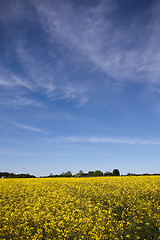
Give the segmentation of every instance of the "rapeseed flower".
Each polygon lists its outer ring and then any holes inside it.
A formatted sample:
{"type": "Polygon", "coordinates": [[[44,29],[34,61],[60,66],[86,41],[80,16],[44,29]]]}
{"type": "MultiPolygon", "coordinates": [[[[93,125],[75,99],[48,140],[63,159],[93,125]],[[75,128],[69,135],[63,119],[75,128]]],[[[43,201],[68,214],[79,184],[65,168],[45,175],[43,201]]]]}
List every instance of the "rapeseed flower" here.
{"type": "Polygon", "coordinates": [[[2,215],[1,221],[2,225],[0,232],[3,240],[8,239],[30,239],[34,240],[39,239],[64,239],[68,240],[91,239],[99,240],[116,239],[159,239],[160,233],[160,176],[143,176],[141,177],[116,177],[82,178],[36,179],[0,179],[0,182],[2,191],[1,195],[2,215]]]}

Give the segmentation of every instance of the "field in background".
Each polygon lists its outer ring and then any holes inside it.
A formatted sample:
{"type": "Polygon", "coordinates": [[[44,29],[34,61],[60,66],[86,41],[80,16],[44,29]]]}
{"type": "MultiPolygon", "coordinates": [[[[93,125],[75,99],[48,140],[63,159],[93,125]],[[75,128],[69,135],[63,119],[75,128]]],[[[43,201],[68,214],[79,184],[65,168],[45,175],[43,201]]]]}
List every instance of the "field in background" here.
{"type": "Polygon", "coordinates": [[[45,239],[65,239],[69,240],[76,239],[94,239],[99,240],[114,239],[160,239],[160,176],[142,176],[140,177],[108,177],[86,178],[62,178],[56,179],[52,178],[46,179],[42,178],[36,179],[0,179],[2,203],[2,219],[1,217],[2,226],[0,234],[3,239],[36,239],[40,240],[45,239]]]}

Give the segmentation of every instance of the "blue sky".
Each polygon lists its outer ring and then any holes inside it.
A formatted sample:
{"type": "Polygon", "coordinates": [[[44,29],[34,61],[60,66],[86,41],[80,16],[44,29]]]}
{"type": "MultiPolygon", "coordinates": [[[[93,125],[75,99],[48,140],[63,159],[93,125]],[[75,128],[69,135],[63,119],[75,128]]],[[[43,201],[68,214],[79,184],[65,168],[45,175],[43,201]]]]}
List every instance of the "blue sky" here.
{"type": "Polygon", "coordinates": [[[125,0],[121,1],[115,0],[84,0],[78,1],[52,0],[14,0],[0,0],[0,153],[1,171],[6,171],[18,173],[29,173],[38,176],[42,175],[57,174],[70,170],[74,174],[81,169],[85,172],[92,170],[111,171],[117,167],[123,175],[129,172],[140,173],[160,173],[160,33],[159,29],[160,23],[160,1],[151,0],[125,0]]]}

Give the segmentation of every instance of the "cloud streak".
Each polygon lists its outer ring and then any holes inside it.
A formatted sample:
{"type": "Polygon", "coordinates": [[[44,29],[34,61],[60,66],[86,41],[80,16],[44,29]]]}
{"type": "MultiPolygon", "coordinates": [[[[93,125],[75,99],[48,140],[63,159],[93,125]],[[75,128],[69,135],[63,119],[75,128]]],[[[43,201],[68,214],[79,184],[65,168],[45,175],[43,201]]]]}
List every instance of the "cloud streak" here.
{"type": "Polygon", "coordinates": [[[85,143],[102,144],[100,143],[107,144],[120,144],[137,145],[160,145],[160,140],[148,139],[138,139],[126,138],[108,137],[81,137],[67,136],[69,137],[47,138],[43,140],[50,143],[56,142],[72,143],[85,143]]]}
{"type": "Polygon", "coordinates": [[[0,86],[4,88],[10,89],[13,88],[22,87],[30,91],[33,91],[34,89],[32,84],[23,77],[18,76],[10,71],[11,70],[6,69],[2,67],[0,67],[0,86]]]}
{"type": "Polygon", "coordinates": [[[41,105],[41,103],[37,103],[32,100],[21,101],[23,97],[23,99],[27,99],[28,92],[31,92],[33,94],[39,93],[41,95],[45,96],[52,101],[57,100],[65,99],[66,100],[77,100],[79,106],[85,104],[88,99],[87,93],[93,90],[89,90],[89,87],[85,84],[81,84],[78,80],[78,82],[71,81],[68,77],[62,73],[58,74],[59,70],[58,71],[59,67],[56,63],[56,66],[52,67],[52,60],[50,63],[47,59],[44,63],[44,61],[39,54],[32,50],[26,47],[24,42],[20,41],[15,44],[15,46],[17,57],[25,72],[17,74],[8,69],[6,69],[3,67],[0,68],[0,87],[5,91],[10,91],[10,95],[8,101],[3,98],[3,103],[9,105],[10,101],[12,105],[18,103],[18,99],[20,100],[18,105],[29,105],[32,101],[34,106],[41,105]],[[17,95],[12,95],[12,91],[15,91],[18,90],[17,95]],[[13,99],[11,102],[11,97],[13,99]]]}
{"type": "Polygon", "coordinates": [[[45,131],[39,128],[38,128],[31,126],[19,123],[12,123],[17,127],[25,130],[34,131],[32,132],[46,133],[45,131]]]}
{"type": "Polygon", "coordinates": [[[30,97],[28,97],[22,94],[19,95],[15,95],[14,91],[9,94],[4,93],[0,93],[0,105],[3,105],[15,107],[22,107],[26,106],[39,107],[44,107],[44,104],[41,102],[34,99],[30,97]]]}

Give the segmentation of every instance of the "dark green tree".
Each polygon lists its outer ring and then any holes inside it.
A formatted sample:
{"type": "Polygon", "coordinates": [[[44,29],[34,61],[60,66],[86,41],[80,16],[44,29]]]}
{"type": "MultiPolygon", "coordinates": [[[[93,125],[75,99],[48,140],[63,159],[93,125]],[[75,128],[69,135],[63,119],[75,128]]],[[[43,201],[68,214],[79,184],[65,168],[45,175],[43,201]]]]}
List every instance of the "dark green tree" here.
{"type": "Polygon", "coordinates": [[[113,172],[113,176],[120,176],[120,173],[118,169],[114,169],[113,172]]]}
{"type": "Polygon", "coordinates": [[[99,170],[96,170],[95,172],[95,176],[103,176],[103,172],[99,170]]]}
{"type": "Polygon", "coordinates": [[[72,175],[71,171],[66,171],[68,172],[64,172],[60,175],[63,177],[72,177],[72,175]]]}
{"type": "Polygon", "coordinates": [[[91,176],[103,176],[103,172],[99,171],[101,170],[98,170],[94,171],[90,171],[87,173],[91,176]]]}
{"type": "Polygon", "coordinates": [[[106,171],[104,174],[104,176],[111,176],[114,175],[110,172],[106,171]]]}

